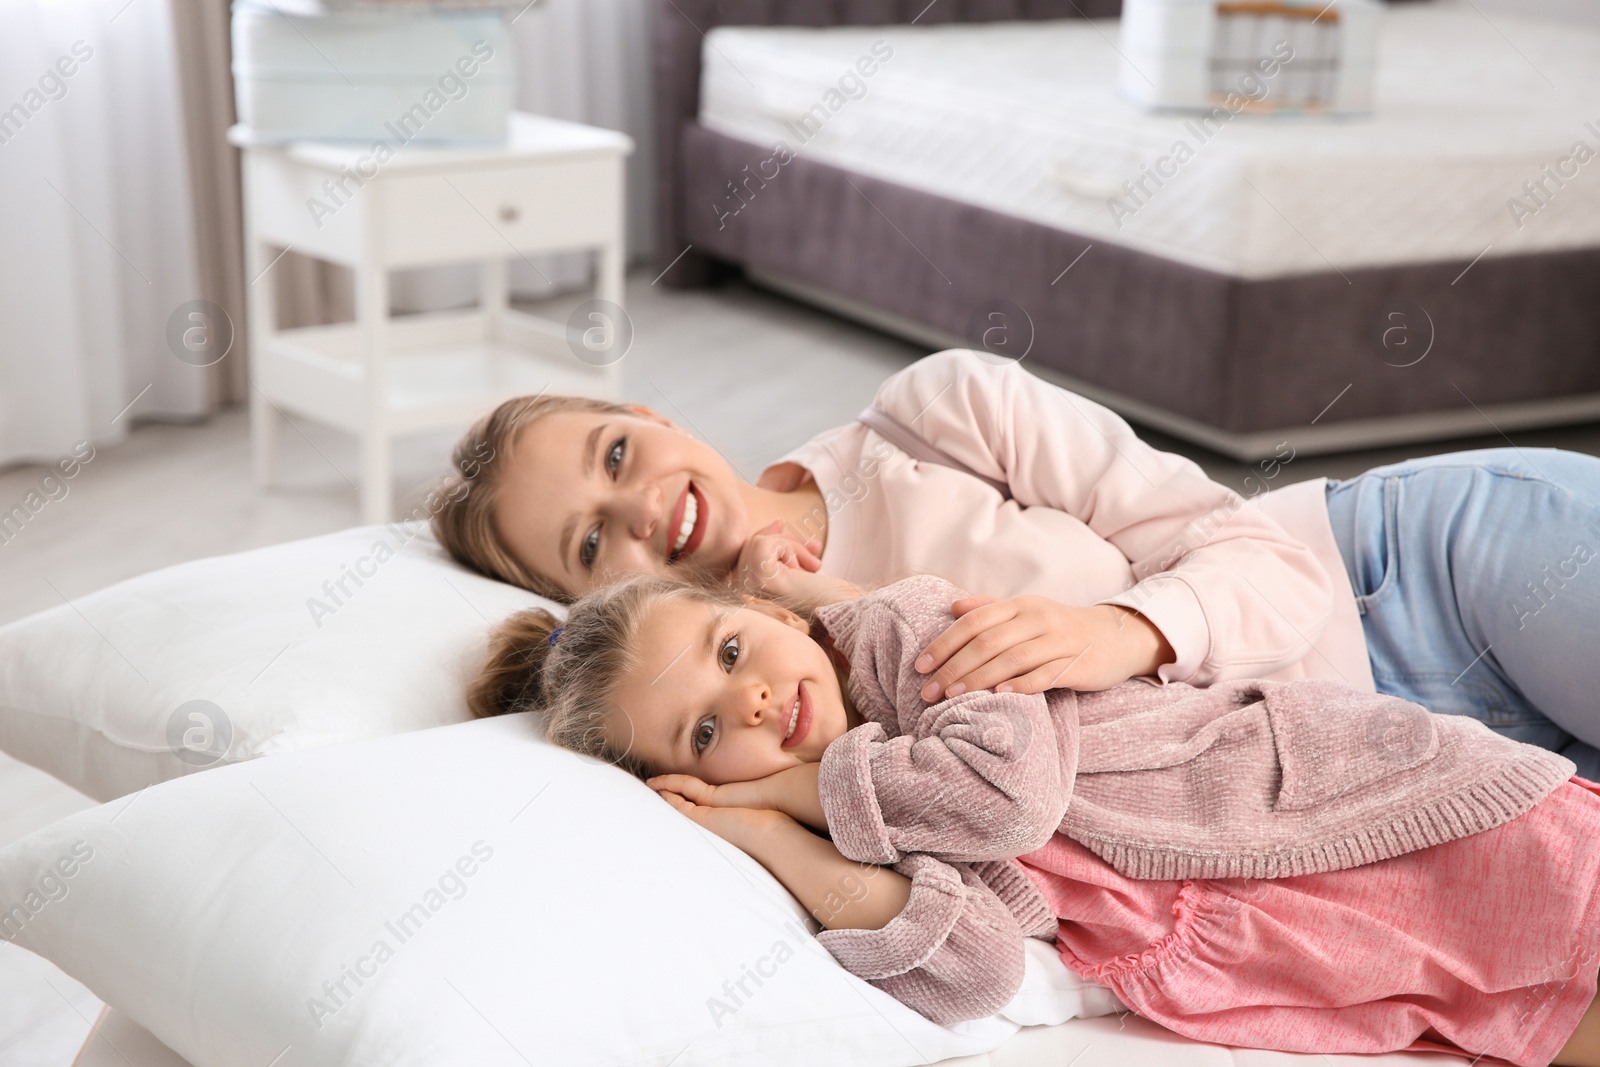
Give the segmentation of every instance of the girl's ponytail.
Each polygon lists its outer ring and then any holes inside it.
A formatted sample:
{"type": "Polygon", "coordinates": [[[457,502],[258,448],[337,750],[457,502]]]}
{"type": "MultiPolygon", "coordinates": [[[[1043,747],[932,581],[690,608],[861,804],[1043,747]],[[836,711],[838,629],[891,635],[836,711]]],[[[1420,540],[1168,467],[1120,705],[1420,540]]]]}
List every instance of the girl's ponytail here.
{"type": "Polygon", "coordinates": [[[545,667],[552,647],[551,634],[561,627],[560,621],[544,610],[535,608],[520,611],[504,620],[491,635],[488,660],[468,689],[468,705],[475,717],[487,717],[522,711],[543,709],[546,703],[543,694],[545,667]]]}

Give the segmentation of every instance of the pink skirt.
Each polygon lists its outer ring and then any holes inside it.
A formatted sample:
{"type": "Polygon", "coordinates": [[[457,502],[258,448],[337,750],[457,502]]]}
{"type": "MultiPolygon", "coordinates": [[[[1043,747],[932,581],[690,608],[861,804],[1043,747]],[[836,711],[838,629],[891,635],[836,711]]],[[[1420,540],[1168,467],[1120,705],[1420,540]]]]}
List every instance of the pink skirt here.
{"type": "Polygon", "coordinates": [[[1076,973],[1110,987],[1134,1012],[1188,1037],[1231,1046],[1326,1054],[1420,1050],[1493,1057],[1524,1067],[1545,1067],[1571,1036],[1596,994],[1600,944],[1600,786],[1574,775],[1524,815],[1494,829],[1395,858],[1336,872],[1269,880],[1240,879],[1145,881],[1126,878],[1084,847],[1059,833],[1044,847],[1018,859],[1060,918],[1056,941],[1062,960],[1076,973]]]}

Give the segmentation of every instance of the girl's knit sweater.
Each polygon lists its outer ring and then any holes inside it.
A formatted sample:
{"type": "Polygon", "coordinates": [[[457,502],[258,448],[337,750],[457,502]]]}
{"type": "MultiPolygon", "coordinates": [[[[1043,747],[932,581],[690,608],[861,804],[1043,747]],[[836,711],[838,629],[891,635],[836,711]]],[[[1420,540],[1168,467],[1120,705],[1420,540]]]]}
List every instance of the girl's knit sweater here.
{"type": "Polygon", "coordinates": [[[1278,878],[1360,866],[1489,829],[1524,813],[1574,773],[1576,765],[1556,753],[1503,738],[1472,718],[1432,714],[1414,703],[1319,680],[1222,682],[1203,689],[1136,678],[1104,692],[1053,691],[1039,695],[977,691],[932,704],[922,701],[914,659],[951,622],[950,603],[965,593],[940,578],[919,575],[817,611],[817,620],[850,664],[849,692],[864,722],[828,746],[820,763],[819,792],[833,843],[850,860],[890,866],[913,880],[907,907],[880,930],[824,929],[818,939],[844,967],[941,1025],[981,1017],[1003,1008],[1022,984],[1025,936],[1053,938],[1058,919],[1014,859],[1044,846],[1058,831],[1087,847],[1126,876],[1145,879],[1278,878]]]}

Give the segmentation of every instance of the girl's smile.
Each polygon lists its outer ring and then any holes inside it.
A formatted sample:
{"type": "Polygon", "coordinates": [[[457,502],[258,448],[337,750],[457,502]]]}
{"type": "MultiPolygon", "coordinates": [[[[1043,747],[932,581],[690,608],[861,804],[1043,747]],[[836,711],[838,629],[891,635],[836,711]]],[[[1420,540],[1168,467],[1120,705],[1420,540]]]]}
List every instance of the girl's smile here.
{"type": "Polygon", "coordinates": [[[809,698],[805,691],[805,683],[801,681],[792,700],[787,735],[783,743],[784,749],[799,745],[809,733],[814,716],[809,698]]]}

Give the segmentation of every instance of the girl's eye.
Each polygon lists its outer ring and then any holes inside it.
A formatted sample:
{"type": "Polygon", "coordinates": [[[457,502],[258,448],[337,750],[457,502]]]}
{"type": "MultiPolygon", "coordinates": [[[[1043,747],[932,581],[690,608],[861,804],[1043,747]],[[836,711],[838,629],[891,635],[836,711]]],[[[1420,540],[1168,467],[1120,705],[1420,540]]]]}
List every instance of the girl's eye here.
{"type": "Polygon", "coordinates": [[[599,530],[597,526],[586,535],[580,545],[579,553],[580,561],[584,568],[592,570],[598,549],[599,530]]]}
{"type": "Polygon", "coordinates": [[[726,671],[731,670],[737,661],[740,653],[740,639],[736,633],[724,640],[718,651],[718,663],[726,671]]]}
{"type": "Polygon", "coordinates": [[[620,437],[612,443],[607,452],[604,464],[614,481],[625,453],[626,437],[620,437]]]}
{"type": "Polygon", "coordinates": [[[713,738],[715,733],[714,718],[708,717],[697,726],[691,736],[691,743],[697,755],[704,752],[713,738]],[[709,729],[710,733],[702,733],[709,729]]]}

